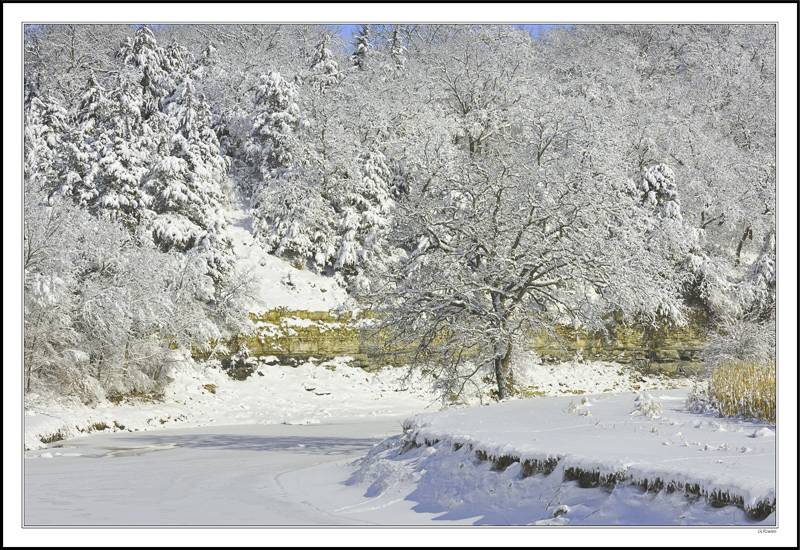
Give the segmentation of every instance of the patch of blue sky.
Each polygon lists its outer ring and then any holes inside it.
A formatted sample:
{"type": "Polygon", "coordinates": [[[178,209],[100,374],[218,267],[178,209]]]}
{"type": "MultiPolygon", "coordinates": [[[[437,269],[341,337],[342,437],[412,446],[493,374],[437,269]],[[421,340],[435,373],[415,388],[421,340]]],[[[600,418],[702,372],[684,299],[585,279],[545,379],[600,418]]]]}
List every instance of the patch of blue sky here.
{"type": "MultiPolygon", "coordinates": [[[[555,25],[549,24],[511,24],[514,26],[526,29],[528,29],[535,37],[544,30],[555,25]]],[[[359,24],[337,24],[340,29],[340,34],[345,40],[349,40],[358,29],[359,24]]]]}

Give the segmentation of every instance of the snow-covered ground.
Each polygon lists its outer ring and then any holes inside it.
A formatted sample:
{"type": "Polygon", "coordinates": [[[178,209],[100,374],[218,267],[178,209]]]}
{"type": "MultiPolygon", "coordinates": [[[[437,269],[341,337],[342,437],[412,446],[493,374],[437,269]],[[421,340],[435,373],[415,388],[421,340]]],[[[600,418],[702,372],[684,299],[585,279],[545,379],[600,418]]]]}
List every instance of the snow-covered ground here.
{"type": "Polygon", "coordinates": [[[511,401],[484,407],[419,414],[405,422],[407,434],[387,441],[360,463],[356,479],[371,486],[367,493],[379,495],[410,478],[419,483],[412,496],[422,510],[441,512],[441,518],[473,518],[476,524],[595,525],[775,525],[775,514],[751,522],[737,507],[713,508],[705,498],[686,500],[683,487],[695,487],[698,495],[721,494],[740,497],[745,507],[754,508],[761,502],[775,502],[775,427],[761,423],[719,418],[685,411],[686,390],[670,390],[641,394],[597,394],[575,397],[556,397],[511,401]],[[589,490],[577,480],[577,472],[593,473],[605,479],[618,478],[605,490],[589,490]],[[545,466],[549,460],[551,474],[524,472],[523,464],[545,466]],[[646,494],[629,485],[645,481],[661,483],[646,494]],[[662,491],[670,482],[680,487],[673,496],[662,491]],[[575,479],[565,483],[571,470],[575,479]],[[510,460],[505,463],[490,458],[510,460]]]}
{"type": "MultiPolygon", "coordinates": [[[[577,481],[563,482],[564,468],[578,466],[609,473],[624,469],[631,477],[700,483],[708,493],[719,487],[750,501],[775,496],[775,427],[749,421],[716,419],[711,413],[689,413],[683,406],[692,381],[646,378],[620,365],[590,362],[543,365],[530,360],[517,370],[517,378],[544,396],[479,407],[480,391],[468,396],[469,407],[442,409],[435,392],[418,375],[399,368],[370,373],[348,366],[344,360],[293,367],[263,363],[247,381],[234,381],[222,372],[187,360],[174,368],[164,402],[85,405],[29,399],[25,419],[26,524],[79,524],[256,525],[263,524],[370,525],[756,525],[737,507],[712,508],[703,500],[692,502],[680,494],[646,493],[624,482],[612,491],[580,488],[577,481]],[[518,462],[499,472],[479,460],[476,451],[527,459],[561,458],[553,474],[523,477],[518,462]],[[404,421],[415,439],[441,442],[400,453],[404,421]],[[127,478],[147,471],[147,495],[131,496],[127,478]],[[275,490],[288,500],[299,499],[312,508],[269,505],[275,490]],[[638,406],[634,386],[654,398],[649,407],[638,406]],[[45,444],[40,439],[58,431],[74,438],[45,444]],[[265,480],[260,489],[247,484],[256,478],[265,480]],[[87,430],[100,423],[108,427],[102,432],[87,430]],[[184,480],[178,488],[171,480],[177,475],[184,480]],[[78,459],[116,458],[109,462],[78,459]],[[263,498],[263,507],[251,506],[263,498]]],[[[774,513],[757,525],[775,525],[774,513]]]]}
{"type": "MultiPolygon", "coordinates": [[[[610,473],[624,468],[630,476],[659,477],[723,488],[749,499],[775,494],[775,427],[752,421],[720,419],[709,413],[688,412],[683,406],[691,381],[644,378],[619,365],[589,362],[542,365],[530,360],[516,375],[543,395],[480,407],[477,392],[468,399],[470,406],[442,409],[435,393],[414,375],[403,384],[404,368],[368,373],[340,361],[294,367],[266,364],[245,381],[233,381],[223,373],[186,360],[175,369],[164,402],[95,406],[46,405],[33,399],[25,417],[26,439],[34,448],[25,452],[25,525],[191,525],[440,526],[533,526],[537,532],[495,532],[495,539],[484,539],[479,532],[459,544],[498,545],[500,540],[528,546],[529,536],[547,537],[541,526],[625,526],[712,526],[774,528],[776,515],[754,523],[736,506],[714,507],[703,500],[686,499],[681,492],[645,491],[625,482],[612,489],[582,488],[577,481],[563,481],[565,467],[580,466],[610,473]],[[497,472],[474,451],[526,459],[561,458],[551,475],[523,476],[519,462],[497,472]],[[87,426],[104,421],[110,429],[48,444],[34,444],[38,432],[47,422],[87,426]],[[404,436],[436,444],[402,448],[404,436]],[[637,401],[638,394],[652,396],[652,402],[637,401]]],[[[448,545],[463,533],[449,530],[445,540],[427,530],[428,538],[448,545]]],[[[625,545],[624,539],[637,533],[614,531],[616,545],[625,545]]],[[[264,544],[260,537],[243,539],[243,544],[264,544]]],[[[310,539],[321,546],[339,538],[310,539]]],[[[595,536],[581,544],[602,545],[595,536]]],[[[778,511],[779,525],[791,520],[778,511]]],[[[225,539],[202,536],[201,543],[225,539]]],[[[572,540],[561,535],[549,544],[572,540]]],[[[351,536],[340,544],[356,546],[351,536]]],[[[569,536],[586,536],[580,528],[569,536]]],[[[309,539],[292,537],[289,544],[309,539]]],[[[273,539],[287,545],[286,536],[273,539]]],[[[716,542],[725,540],[715,529],[716,542]]]]}
{"type": "Polygon", "coordinates": [[[348,303],[349,297],[345,291],[329,277],[324,277],[305,270],[296,269],[286,262],[274,256],[267,254],[262,247],[255,244],[251,231],[252,217],[248,214],[246,202],[239,198],[237,203],[228,213],[230,223],[226,229],[226,235],[232,240],[237,258],[237,270],[251,274],[258,282],[257,297],[251,308],[253,312],[266,311],[277,308],[293,310],[323,311],[334,310],[348,303]]]}
{"type": "MultiPolygon", "coordinates": [[[[117,405],[108,402],[85,406],[76,400],[58,400],[33,394],[25,397],[25,448],[31,450],[44,448],[43,439],[83,436],[98,430],[93,426],[104,425],[108,431],[136,431],[212,425],[273,424],[318,424],[330,419],[407,416],[427,410],[439,410],[442,406],[439,393],[417,372],[402,368],[386,368],[372,373],[348,365],[346,357],[327,362],[310,362],[294,367],[278,364],[274,359],[266,358],[258,364],[256,372],[244,381],[234,381],[222,370],[186,359],[176,362],[169,374],[172,381],[167,385],[163,401],[126,401],[117,405]]],[[[595,362],[570,362],[557,365],[548,365],[522,360],[516,372],[517,381],[525,388],[535,388],[536,395],[555,396],[567,393],[610,392],[630,392],[691,386],[691,380],[641,376],[636,370],[616,364],[595,362]]],[[[489,402],[490,385],[483,383],[464,397],[464,404],[475,405],[489,402]]]]}
{"type": "Polygon", "coordinates": [[[58,433],[70,437],[88,435],[92,426],[105,425],[108,431],[136,431],[216,425],[245,425],[278,424],[301,425],[318,424],[328,419],[358,419],[401,415],[424,410],[434,397],[419,382],[409,389],[401,388],[400,379],[408,372],[404,369],[387,369],[373,374],[348,365],[344,357],[333,361],[317,364],[310,362],[294,367],[264,361],[259,364],[256,372],[244,381],[235,381],[221,370],[188,360],[176,363],[169,375],[173,381],[168,384],[162,401],[127,401],[118,405],[108,402],[86,407],[75,401],[64,400],[57,402],[30,394],[26,400],[25,423],[25,446],[29,449],[44,448],[41,440],[58,433]]]}

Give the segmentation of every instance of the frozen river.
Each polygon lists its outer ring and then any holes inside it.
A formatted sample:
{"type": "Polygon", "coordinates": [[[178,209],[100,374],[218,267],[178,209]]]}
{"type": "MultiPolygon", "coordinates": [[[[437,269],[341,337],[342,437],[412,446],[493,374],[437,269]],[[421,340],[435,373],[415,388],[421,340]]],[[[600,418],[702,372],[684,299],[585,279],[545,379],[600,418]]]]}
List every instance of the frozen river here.
{"type": "Polygon", "coordinates": [[[26,452],[24,520],[28,526],[150,526],[359,525],[420,522],[420,514],[395,508],[389,518],[359,506],[362,490],[344,485],[352,470],[346,466],[384,438],[400,432],[400,419],[302,426],[283,425],[223,426],[95,435],[63,441],[44,450],[26,452]]]}
{"type": "Polygon", "coordinates": [[[27,526],[175,526],[416,525],[430,523],[434,515],[414,512],[410,501],[381,502],[363,496],[365,489],[344,484],[353,470],[347,465],[386,437],[400,432],[400,418],[313,425],[215,426],[211,427],[103,434],[63,441],[44,450],[26,452],[24,521],[27,526]]]}
{"type": "MultiPolygon", "coordinates": [[[[489,546],[500,540],[526,545],[533,534],[530,527],[511,527],[540,518],[537,510],[560,498],[573,506],[595,507],[625,525],[640,516],[687,511],[697,525],[743,524],[742,512],[732,508],[713,509],[700,503],[689,505],[658,495],[643,495],[633,487],[609,493],[600,489],[586,489],[547,478],[527,478],[534,495],[520,495],[510,486],[501,511],[488,501],[450,510],[430,500],[425,494],[443,484],[478,487],[499,474],[473,467],[461,476],[457,469],[439,481],[437,471],[415,474],[402,464],[389,462],[372,465],[380,490],[363,483],[352,483],[355,461],[386,438],[401,433],[404,416],[341,420],[305,425],[215,425],[203,427],[100,434],[61,441],[44,449],[25,451],[23,521],[26,534],[47,546],[60,545],[68,538],[77,539],[76,544],[96,543],[123,546],[145,539],[155,544],[184,545],[190,535],[195,546],[218,544],[293,545],[302,542],[325,546],[332,542],[354,547],[354,535],[380,546],[407,540],[407,545],[461,542],[489,546]],[[240,530],[199,528],[202,527],[295,527],[251,535],[240,530]],[[111,535],[107,529],[35,529],[42,527],[140,527],[111,535]],[[462,527],[462,529],[401,529],[399,538],[392,537],[386,527],[462,527]],[[192,527],[197,529],[162,530],[156,527],[192,527]]],[[[534,526],[536,539],[546,545],[564,543],[592,546],[594,531],[534,526]]],[[[698,537],[699,532],[672,529],[659,532],[676,543],[698,537]]],[[[616,540],[623,534],[637,542],[642,530],[605,531],[616,540]]],[[[723,533],[717,528],[708,534],[718,538],[723,533]]],[[[409,452],[410,462],[420,461],[409,452]]],[[[465,488],[464,499],[472,498],[465,488]]]]}

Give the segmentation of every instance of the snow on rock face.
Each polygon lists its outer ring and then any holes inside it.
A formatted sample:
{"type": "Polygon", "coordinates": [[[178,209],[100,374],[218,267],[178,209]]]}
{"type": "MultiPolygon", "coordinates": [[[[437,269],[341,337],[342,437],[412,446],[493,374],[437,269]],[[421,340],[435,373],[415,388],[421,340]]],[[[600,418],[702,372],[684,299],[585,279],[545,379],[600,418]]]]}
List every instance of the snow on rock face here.
{"type": "Polygon", "coordinates": [[[335,310],[346,304],[350,299],[345,290],[331,278],[295,268],[288,263],[267,253],[254,239],[250,231],[252,219],[247,213],[246,207],[238,205],[229,212],[231,221],[226,234],[232,241],[237,259],[237,269],[249,273],[257,279],[258,292],[250,310],[255,313],[281,308],[292,310],[323,311],[335,310]]]}

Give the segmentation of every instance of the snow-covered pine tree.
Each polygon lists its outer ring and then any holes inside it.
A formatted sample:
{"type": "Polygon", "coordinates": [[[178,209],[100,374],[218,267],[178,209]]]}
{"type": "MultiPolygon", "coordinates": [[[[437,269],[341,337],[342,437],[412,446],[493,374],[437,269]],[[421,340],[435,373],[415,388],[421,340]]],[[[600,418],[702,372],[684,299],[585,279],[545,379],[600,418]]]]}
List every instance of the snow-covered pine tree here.
{"type": "Polygon", "coordinates": [[[337,248],[333,267],[344,279],[352,290],[358,292],[369,290],[369,279],[366,273],[374,256],[379,256],[383,251],[383,234],[390,224],[390,217],[394,202],[390,188],[392,177],[383,154],[375,150],[363,153],[359,158],[360,170],[356,177],[342,181],[343,193],[335,198],[337,217],[339,223],[337,248]]]}
{"type": "Polygon", "coordinates": [[[117,57],[125,63],[139,69],[139,83],[143,91],[142,98],[141,114],[144,121],[149,121],[151,117],[161,112],[163,101],[170,92],[169,72],[165,69],[167,65],[164,49],[159,46],[151,29],[144,24],[136,30],[133,40],[128,40],[117,53],[117,57]]]}
{"type": "Polygon", "coordinates": [[[338,64],[334,57],[333,53],[328,46],[329,36],[323,35],[317,44],[311,57],[309,73],[306,78],[318,91],[322,92],[328,87],[337,83],[340,78],[338,64]]]}
{"type": "MultiPolygon", "coordinates": [[[[191,67],[191,73],[194,80],[202,90],[211,89],[215,91],[222,85],[218,81],[224,77],[225,72],[225,68],[221,66],[221,58],[219,53],[213,44],[209,42],[198,58],[194,62],[191,67]]],[[[221,104],[215,107],[220,108],[221,104]]]]}
{"type": "Polygon", "coordinates": [[[640,178],[639,190],[642,200],[658,212],[658,217],[673,219],[681,223],[682,217],[680,210],[680,204],[674,172],[665,164],[658,164],[646,169],[640,178]]]}
{"type": "Polygon", "coordinates": [[[336,214],[330,202],[323,197],[318,184],[309,178],[301,170],[285,172],[280,179],[274,179],[260,190],[258,208],[254,214],[254,233],[264,244],[265,250],[288,261],[299,268],[305,267],[324,272],[329,267],[336,250],[337,229],[336,214]]]}
{"type": "Polygon", "coordinates": [[[25,112],[25,137],[24,150],[25,154],[24,173],[26,179],[36,183],[38,188],[47,190],[49,195],[61,189],[58,176],[60,157],[62,153],[64,137],[67,132],[68,122],[68,113],[57,101],[48,96],[41,98],[34,96],[31,100],[29,109],[25,112]]]}
{"type": "MultiPolygon", "coordinates": [[[[671,272],[671,283],[677,286],[685,298],[694,293],[693,287],[696,283],[698,262],[702,262],[701,242],[702,238],[701,232],[684,222],[681,210],[681,202],[677,184],[673,170],[665,164],[661,163],[645,169],[638,181],[637,193],[642,210],[640,214],[642,224],[644,252],[655,261],[664,262],[663,266],[671,272]]],[[[686,322],[686,300],[681,304],[675,304],[670,301],[661,301],[655,311],[656,315],[644,314],[652,323],[681,325],[686,322]]],[[[654,295],[653,300],[659,302],[658,298],[654,295]]]]}
{"type": "Polygon", "coordinates": [[[71,197],[77,204],[86,207],[94,204],[98,195],[95,178],[98,156],[93,143],[88,142],[88,136],[84,135],[80,127],[74,123],[71,123],[63,141],[63,147],[60,155],[58,180],[62,183],[60,191],[63,195],[71,197]]]}
{"type": "Polygon", "coordinates": [[[400,28],[394,24],[392,29],[391,48],[390,55],[396,72],[402,72],[406,65],[406,56],[405,58],[406,49],[402,42],[400,34],[400,28]]]}
{"type": "Polygon", "coordinates": [[[141,89],[120,77],[110,97],[110,110],[104,134],[99,142],[105,147],[101,152],[96,178],[99,194],[95,207],[100,216],[119,221],[130,231],[134,233],[150,203],[151,198],[143,188],[143,182],[152,161],[154,150],[150,129],[144,125],[141,116],[141,89]]]}
{"type": "Polygon", "coordinates": [[[370,64],[373,56],[373,45],[371,42],[371,31],[369,25],[364,24],[359,26],[358,33],[354,35],[355,41],[355,50],[351,55],[351,59],[355,67],[364,72],[370,64]]]}
{"type": "Polygon", "coordinates": [[[252,163],[260,169],[252,192],[253,232],[269,252],[285,258],[299,265],[304,265],[308,262],[319,267],[326,266],[335,249],[331,241],[333,233],[333,208],[320,194],[319,181],[305,172],[320,163],[309,163],[311,154],[300,139],[309,125],[301,115],[297,87],[276,72],[263,74],[255,99],[256,110],[249,153],[252,163]]]}
{"type": "Polygon", "coordinates": [[[99,84],[93,71],[90,74],[84,93],[79,102],[76,109],[76,121],[85,137],[91,143],[96,143],[104,131],[104,125],[108,119],[110,106],[105,89],[99,84]]]}
{"type": "Polygon", "coordinates": [[[220,62],[220,56],[217,50],[212,43],[209,42],[206,46],[196,64],[195,71],[203,67],[212,67],[218,65],[220,62]]]}
{"type": "Polygon", "coordinates": [[[211,233],[219,234],[226,223],[221,205],[226,201],[227,173],[227,161],[219,154],[217,141],[208,119],[207,110],[203,100],[195,95],[191,77],[187,75],[175,93],[169,98],[165,107],[170,125],[175,128],[174,133],[166,142],[166,149],[155,164],[145,185],[153,200],[152,206],[155,216],[151,223],[151,229],[154,240],[163,250],[174,250],[185,251],[199,245],[211,233]]]}
{"type": "Polygon", "coordinates": [[[212,43],[208,43],[202,53],[194,64],[191,71],[193,80],[208,100],[211,114],[211,126],[215,133],[219,142],[220,153],[224,156],[228,157],[231,163],[231,176],[237,185],[243,184],[236,177],[238,166],[241,162],[239,157],[244,157],[245,151],[244,143],[249,132],[249,125],[242,122],[245,118],[249,121],[249,111],[245,114],[240,105],[250,103],[244,98],[237,98],[233,100],[221,100],[220,95],[223,95],[224,81],[230,77],[229,68],[223,65],[220,54],[217,49],[212,43]],[[231,110],[231,105],[236,105],[235,109],[231,110]]]}
{"type": "Polygon", "coordinates": [[[178,43],[177,38],[173,38],[169,46],[165,49],[163,58],[164,68],[168,76],[169,88],[170,92],[178,87],[182,82],[184,76],[192,70],[195,64],[194,56],[184,47],[178,43]]]}
{"type": "Polygon", "coordinates": [[[60,178],[63,182],[62,193],[71,197],[78,204],[94,210],[101,190],[98,186],[98,166],[106,146],[106,125],[109,118],[111,107],[105,95],[105,90],[98,83],[94,72],[90,72],[84,92],[74,111],[68,133],[65,137],[60,178]]]}
{"type": "Polygon", "coordinates": [[[250,142],[247,146],[249,158],[256,172],[263,179],[279,177],[283,171],[293,168],[298,160],[299,146],[297,135],[308,123],[301,117],[299,96],[296,86],[281,76],[278,72],[271,71],[261,75],[254,101],[253,123],[250,142]]]}

